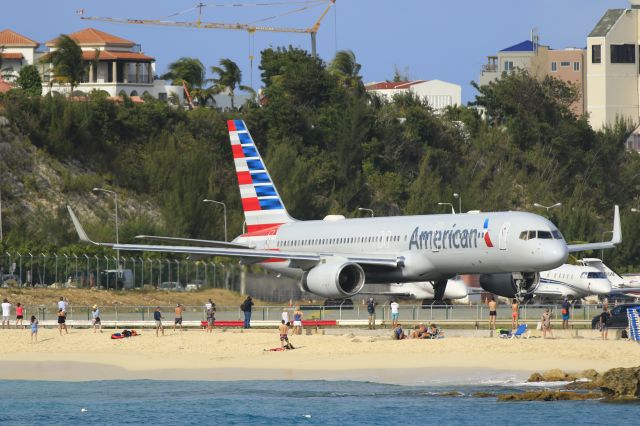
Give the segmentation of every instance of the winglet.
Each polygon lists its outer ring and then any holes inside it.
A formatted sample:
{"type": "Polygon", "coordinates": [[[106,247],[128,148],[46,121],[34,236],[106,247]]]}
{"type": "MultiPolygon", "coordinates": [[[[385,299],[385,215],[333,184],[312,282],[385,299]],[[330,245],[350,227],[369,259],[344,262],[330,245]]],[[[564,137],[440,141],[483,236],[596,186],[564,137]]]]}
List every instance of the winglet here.
{"type": "Polygon", "coordinates": [[[95,244],[92,240],[89,239],[80,222],[76,216],[72,209],[68,204],[67,208],[70,215],[76,231],[81,241],[84,242],[95,244]]]}
{"type": "Polygon", "coordinates": [[[615,248],[615,244],[616,245],[622,242],[621,222],[620,219],[619,207],[620,206],[616,205],[614,211],[614,221],[612,233],[612,237],[610,241],[595,243],[578,244],[568,245],[568,252],[575,252],[593,250],[608,249],[615,248]]]}

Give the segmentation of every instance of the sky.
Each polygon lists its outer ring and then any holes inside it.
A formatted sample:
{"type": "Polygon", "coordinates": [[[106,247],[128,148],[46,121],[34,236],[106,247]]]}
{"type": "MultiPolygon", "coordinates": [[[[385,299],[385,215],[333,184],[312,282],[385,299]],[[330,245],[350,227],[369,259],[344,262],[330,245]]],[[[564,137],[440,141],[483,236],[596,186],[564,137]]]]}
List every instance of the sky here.
{"type": "MultiPolygon", "coordinates": [[[[568,47],[585,47],[588,34],[608,8],[628,8],[628,0],[344,0],[338,0],[323,21],[318,33],[318,54],[328,63],[338,50],[349,49],[355,53],[365,82],[382,81],[392,78],[396,67],[413,79],[438,79],[462,85],[463,102],[473,100],[476,94],[469,81],[477,80],[487,55],[495,55],[497,51],[530,38],[531,30],[536,29],[542,43],[556,49],[568,47]]],[[[100,17],[197,21],[197,0],[75,0],[3,0],[0,16],[0,29],[10,29],[42,43],[61,35],[92,27],[140,43],[145,53],[156,58],[156,73],[161,74],[167,70],[168,64],[183,56],[199,58],[206,66],[217,65],[221,58],[229,58],[238,63],[243,72],[243,83],[258,88],[260,84],[258,65],[260,51],[268,47],[291,46],[310,49],[309,34],[258,32],[252,37],[245,31],[194,29],[121,24],[82,20],[77,12],[83,9],[85,17],[100,17]],[[253,53],[256,59],[251,68],[249,56],[253,53]]],[[[327,0],[203,0],[202,21],[229,23],[251,23],[281,27],[310,28],[328,5],[327,0]]]]}

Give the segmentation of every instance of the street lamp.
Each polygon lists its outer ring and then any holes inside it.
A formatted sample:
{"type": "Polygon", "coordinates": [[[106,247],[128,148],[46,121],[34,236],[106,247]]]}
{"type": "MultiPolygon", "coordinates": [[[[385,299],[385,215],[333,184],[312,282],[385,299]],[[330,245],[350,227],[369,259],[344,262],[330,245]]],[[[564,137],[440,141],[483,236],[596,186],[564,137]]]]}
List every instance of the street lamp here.
{"type": "Polygon", "coordinates": [[[372,217],[373,219],[374,215],[374,211],[372,209],[366,208],[358,207],[358,211],[364,211],[369,212],[371,218],[372,217]]]}
{"type": "Polygon", "coordinates": [[[548,213],[550,209],[562,206],[562,203],[558,202],[550,206],[547,206],[536,203],[533,204],[534,206],[539,208],[543,208],[547,210],[548,213]]]}
{"type": "MultiPolygon", "coordinates": [[[[96,187],[92,189],[94,192],[104,192],[113,196],[115,201],[115,209],[116,231],[116,244],[119,244],[119,233],[118,210],[118,194],[114,191],[96,187]]],[[[119,249],[116,250],[117,257],[117,261],[116,274],[119,275],[120,267],[120,258],[119,249]]]]}
{"type": "Polygon", "coordinates": [[[453,197],[458,199],[459,208],[458,212],[461,213],[462,213],[461,204],[461,195],[458,193],[453,193],[453,197]]]}
{"type": "Polygon", "coordinates": [[[452,213],[452,214],[456,214],[452,203],[442,202],[441,202],[436,203],[440,206],[446,205],[450,206],[452,213]]]}
{"type": "Polygon", "coordinates": [[[227,234],[227,221],[226,204],[222,202],[214,200],[206,199],[203,200],[203,202],[206,202],[218,204],[223,206],[224,216],[224,228],[225,238],[225,242],[228,241],[227,234]]]}

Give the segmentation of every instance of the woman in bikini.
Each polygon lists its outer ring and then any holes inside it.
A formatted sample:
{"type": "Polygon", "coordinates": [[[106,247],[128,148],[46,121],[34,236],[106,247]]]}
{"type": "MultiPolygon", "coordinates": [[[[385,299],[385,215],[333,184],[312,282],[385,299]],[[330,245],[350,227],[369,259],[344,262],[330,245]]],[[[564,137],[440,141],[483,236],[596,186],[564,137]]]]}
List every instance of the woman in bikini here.
{"type": "Polygon", "coordinates": [[[511,304],[512,312],[512,329],[516,329],[518,325],[518,321],[519,305],[516,299],[514,299],[516,298],[512,299],[512,306],[511,304]]]}

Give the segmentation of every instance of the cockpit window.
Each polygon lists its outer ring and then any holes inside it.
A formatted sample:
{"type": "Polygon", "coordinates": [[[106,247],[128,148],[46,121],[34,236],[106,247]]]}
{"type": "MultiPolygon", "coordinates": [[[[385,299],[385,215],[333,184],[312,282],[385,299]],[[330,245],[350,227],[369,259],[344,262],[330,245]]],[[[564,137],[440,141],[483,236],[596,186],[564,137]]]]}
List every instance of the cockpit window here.
{"type": "Polygon", "coordinates": [[[536,237],[536,231],[529,231],[528,239],[535,239],[536,237]]]}
{"type": "Polygon", "coordinates": [[[552,234],[555,240],[556,239],[563,239],[563,235],[558,230],[554,230],[553,229],[552,234]]]}
{"type": "Polygon", "coordinates": [[[551,232],[547,231],[538,231],[537,234],[538,238],[543,239],[551,239],[553,238],[551,232]]]}
{"type": "Polygon", "coordinates": [[[528,238],[528,231],[524,231],[520,234],[519,238],[523,240],[527,240],[528,238]]]}
{"type": "Polygon", "coordinates": [[[607,278],[604,272],[588,272],[588,274],[587,278],[596,279],[605,279],[607,278]]]}

